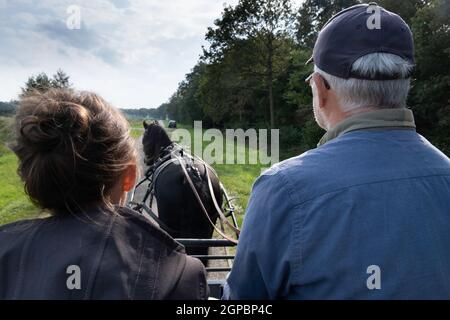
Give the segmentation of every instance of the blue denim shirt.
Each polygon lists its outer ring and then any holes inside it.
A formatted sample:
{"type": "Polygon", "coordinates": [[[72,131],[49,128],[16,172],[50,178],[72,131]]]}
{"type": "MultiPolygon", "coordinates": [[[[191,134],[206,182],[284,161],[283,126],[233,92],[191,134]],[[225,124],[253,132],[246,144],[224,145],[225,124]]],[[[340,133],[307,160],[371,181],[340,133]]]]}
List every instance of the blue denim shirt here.
{"type": "MultiPolygon", "coordinates": [[[[328,132],[318,148],[278,164],[267,171],[255,182],[244,221],[235,261],[228,279],[226,298],[240,299],[413,299],[450,298],[450,160],[414,130],[413,120],[392,119],[389,125],[382,125],[383,112],[371,114],[372,120],[379,118],[379,122],[363,120],[365,116],[354,119],[341,124],[338,132],[328,132]]],[[[402,113],[412,118],[412,112],[406,109],[402,113]]]]}

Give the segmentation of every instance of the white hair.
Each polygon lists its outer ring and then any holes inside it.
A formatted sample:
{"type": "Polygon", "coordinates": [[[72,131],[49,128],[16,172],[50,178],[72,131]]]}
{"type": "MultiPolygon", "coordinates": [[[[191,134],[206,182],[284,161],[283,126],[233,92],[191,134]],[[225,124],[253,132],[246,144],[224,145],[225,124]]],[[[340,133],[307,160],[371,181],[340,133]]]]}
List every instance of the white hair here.
{"type": "Polygon", "coordinates": [[[334,76],[327,73],[315,66],[315,71],[325,78],[329,83],[331,88],[336,91],[339,104],[344,112],[354,111],[355,109],[368,107],[383,108],[402,108],[406,107],[406,102],[410,86],[410,78],[405,78],[410,75],[413,64],[396,55],[388,53],[372,53],[361,57],[354,62],[352,66],[352,72],[362,76],[371,76],[380,74],[387,75],[400,75],[401,79],[389,80],[365,80],[353,78],[346,79],[334,76]]]}

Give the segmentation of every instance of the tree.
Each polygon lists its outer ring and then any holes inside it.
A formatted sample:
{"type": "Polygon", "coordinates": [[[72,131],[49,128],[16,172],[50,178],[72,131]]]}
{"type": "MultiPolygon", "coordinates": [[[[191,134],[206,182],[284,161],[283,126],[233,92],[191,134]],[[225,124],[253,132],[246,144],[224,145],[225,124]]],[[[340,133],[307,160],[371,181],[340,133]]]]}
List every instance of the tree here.
{"type": "Polygon", "coordinates": [[[16,110],[18,103],[17,101],[3,102],[0,101],[0,116],[9,116],[14,114],[16,110]]]}
{"type": "Polygon", "coordinates": [[[301,46],[312,49],[317,38],[318,33],[328,20],[337,13],[346,8],[361,3],[357,0],[306,0],[299,9],[297,17],[297,31],[296,36],[297,40],[301,46]]]}
{"type": "MultiPolygon", "coordinates": [[[[406,23],[411,24],[412,20],[416,14],[417,10],[425,6],[430,4],[430,0],[377,0],[377,4],[386,9],[399,15],[404,19],[406,23]]],[[[364,2],[369,3],[373,1],[368,0],[364,0],[364,2]]]]}
{"type": "Polygon", "coordinates": [[[409,104],[414,111],[418,130],[449,155],[450,153],[450,41],[450,25],[448,17],[450,10],[450,2],[443,0],[434,0],[419,9],[411,21],[412,30],[416,49],[415,59],[416,65],[409,104]]]}
{"type": "Polygon", "coordinates": [[[69,88],[72,86],[70,82],[69,83],[69,78],[70,78],[63,70],[59,69],[58,69],[56,73],[56,74],[53,75],[53,79],[51,80],[52,86],[52,87],[57,88],[69,88]]]}
{"type": "Polygon", "coordinates": [[[223,60],[228,51],[235,50],[245,44],[245,46],[252,44],[253,49],[252,62],[254,67],[249,70],[254,75],[262,77],[265,82],[270,115],[270,126],[275,128],[275,112],[273,88],[277,77],[277,71],[275,68],[275,61],[279,62],[283,61],[283,52],[281,52],[283,39],[289,38],[292,31],[294,19],[290,0],[240,0],[236,7],[227,6],[222,14],[222,18],[215,21],[215,28],[209,28],[205,38],[210,42],[210,50],[204,50],[204,58],[212,62],[223,60]]]}
{"type": "Polygon", "coordinates": [[[198,88],[198,101],[201,105],[206,116],[211,119],[212,124],[217,126],[232,125],[243,127],[247,126],[252,123],[269,119],[265,112],[264,104],[266,97],[266,86],[259,75],[261,66],[256,64],[254,60],[254,47],[249,40],[242,40],[242,43],[227,51],[223,58],[219,61],[213,62],[205,66],[205,71],[200,80],[200,84],[198,88]]]}
{"type": "Polygon", "coordinates": [[[26,83],[25,82],[25,87],[20,90],[22,90],[21,97],[25,96],[30,93],[34,91],[44,92],[51,88],[65,88],[69,89],[73,86],[69,81],[69,76],[65,72],[60,69],[58,69],[57,73],[51,78],[44,72],[39,73],[38,75],[29,77],[26,83]]]}
{"type": "Polygon", "coordinates": [[[160,119],[165,119],[166,115],[166,104],[162,104],[160,107],[156,108],[149,108],[127,109],[121,109],[122,112],[129,118],[135,118],[140,119],[144,118],[155,119],[162,120],[160,119]]]}

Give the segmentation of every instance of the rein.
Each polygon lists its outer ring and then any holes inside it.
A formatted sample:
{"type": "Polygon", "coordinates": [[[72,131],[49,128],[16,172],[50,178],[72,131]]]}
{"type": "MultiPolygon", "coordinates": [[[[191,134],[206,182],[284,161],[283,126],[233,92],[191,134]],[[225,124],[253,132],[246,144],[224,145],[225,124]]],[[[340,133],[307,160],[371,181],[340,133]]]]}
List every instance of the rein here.
{"type": "MultiPolygon", "coordinates": [[[[216,226],[212,221],[199,195],[187,171],[182,159],[175,155],[180,163],[184,174],[202,210],[206,217],[217,233],[227,240],[237,245],[238,241],[228,236],[218,228],[216,226]]],[[[211,187],[210,190],[211,196],[216,207],[216,210],[219,209],[219,214],[220,218],[224,217],[226,222],[231,226],[227,220],[218,206],[213,192],[211,187]]],[[[206,174],[208,178],[208,184],[212,184],[209,178],[208,170],[206,170],[206,174]]],[[[238,230],[237,228],[238,232],[241,232],[238,230]]]]}
{"type": "MultiPolygon", "coordinates": [[[[172,144],[161,150],[159,154],[169,151],[166,155],[157,159],[147,170],[144,177],[136,186],[133,191],[130,203],[135,206],[134,209],[142,213],[142,208],[165,230],[170,233],[175,232],[161,221],[151,208],[153,201],[155,183],[160,173],[171,164],[177,162],[180,164],[183,173],[191,189],[199,204],[202,211],[211,225],[218,234],[236,245],[238,241],[226,235],[224,231],[219,230],[212,221],[196,188],[186,168],[186,157],[190,159],[193,164],[195,158],[204,166],[210,195],[220,219],[234,231],[238,238],[240,231],[237,227],[237,223],[234,217],[231,205],[230,213],[236,226],[230,223],[220,207],[216,199],[208,169],[210,169],[219,180],[216,171],[203,160],[196,156],[192,156],[184,152],[184,148],[173,142],[172,144]],[[145,195],[141,203],[133,202],[136,189],[146,181],[150,181],[145,195]],[[145,203],[150,196],[150,203],[148,207],[145,203]]],[[[224,187],[219,181],[222,193],[225,197],[229,205],[230,201],[224,187]]]]}

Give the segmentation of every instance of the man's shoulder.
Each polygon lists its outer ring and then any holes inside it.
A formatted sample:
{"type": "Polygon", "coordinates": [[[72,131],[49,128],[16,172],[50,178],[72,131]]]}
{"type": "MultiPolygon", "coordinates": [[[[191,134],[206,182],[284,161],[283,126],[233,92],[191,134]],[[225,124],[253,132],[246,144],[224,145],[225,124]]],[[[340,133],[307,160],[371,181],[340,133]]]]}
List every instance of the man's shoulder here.
{"type": "Polygon", "coordinates": [[[450,172],[450,161],[447,157],[424,138],[414,131],[406,130],[383,130],[377,131],[361,130],[347,133],[314,149],[308,151],[300,155],[278,163],[262,174],[268,185],[277,181],[293,190],[292,197],[297,204],[329,192],[350,187],[354,185],[362,185],[380,181],[388,181],[403,178],[441,174],[450,172]]]}
{"type": "Polygon", "coordinates": [[[329,155],[318,149],[314,149],[303,153],[304,154],[287,159],[272,166],[268,169],[262,172],[260,176],[256,181],[253,187],[253,191],[266,193],[269,196],[277,195],[285,198],[290,201],[295,205],[301,202],[302,195],[314,193],[314,188],[320,180],[321,173],[328,162],[329,155]]]}
{"type": "Polygon", "coordinates": [[[262,172],[261,177],[265,177],[267,179],[271,179],[272,181],[279,180],[296,182],[297,179],[301,179],[305,182],[305,179],[314,178],[323,171],[323,169],[329,166],[335,166],[336,163],[333,164],[331,160],[343,153],[337,148],[331,147],[327,145],[323,146],[309,150],[301,154],[282,161],[274,165],[268,169],[262,172]]]}

